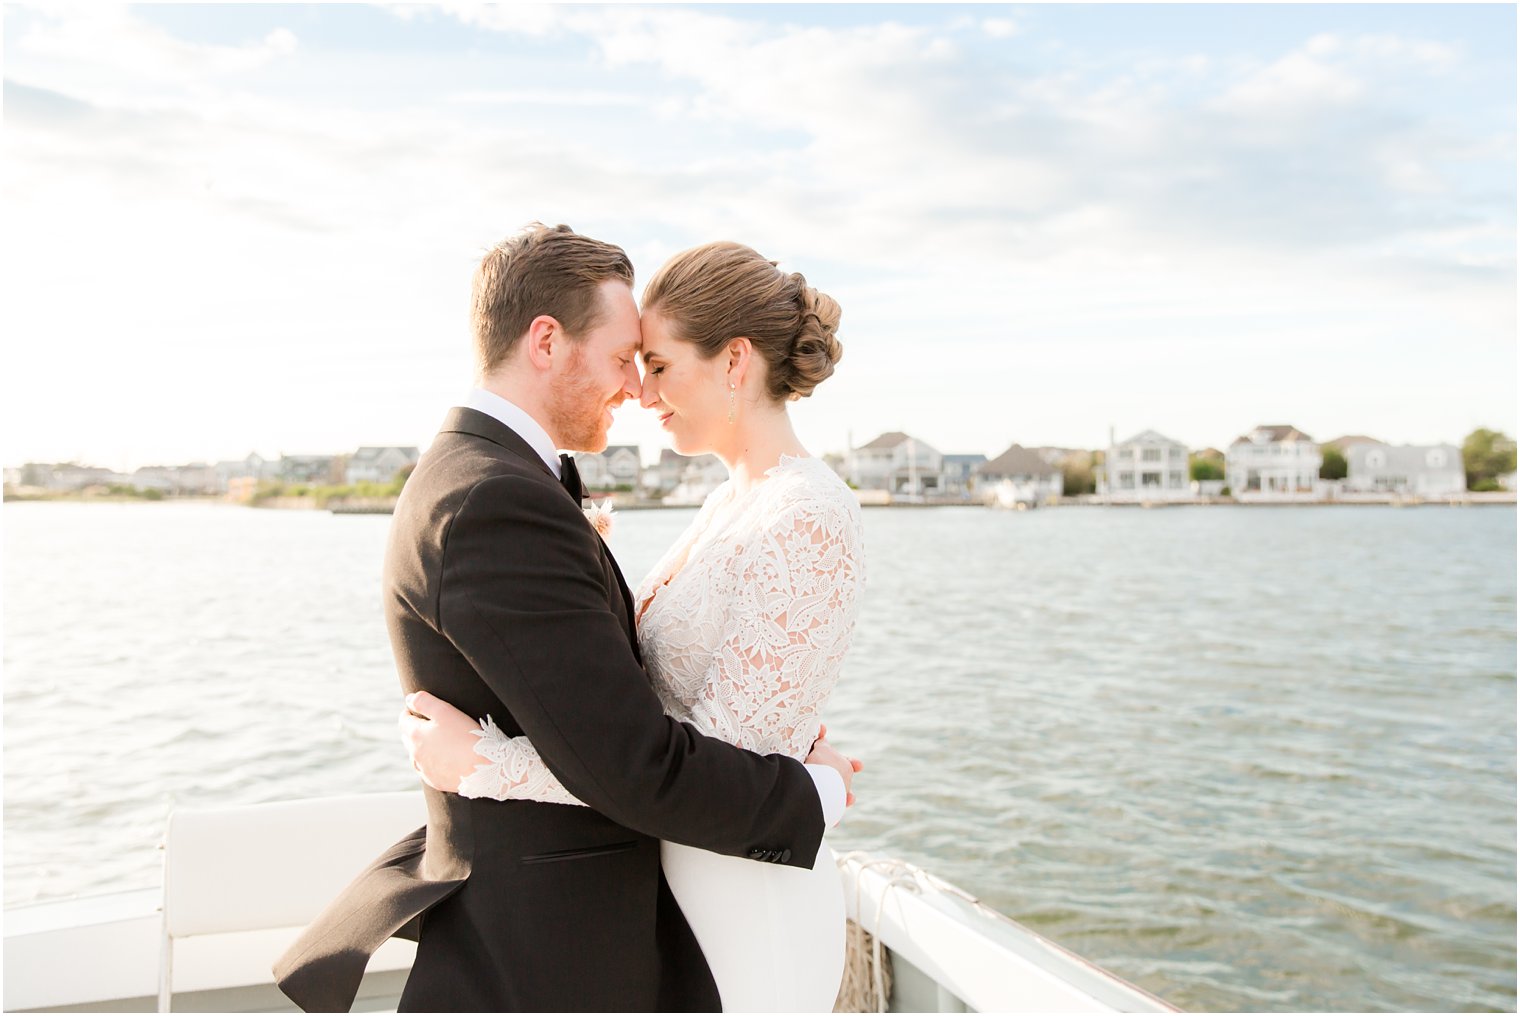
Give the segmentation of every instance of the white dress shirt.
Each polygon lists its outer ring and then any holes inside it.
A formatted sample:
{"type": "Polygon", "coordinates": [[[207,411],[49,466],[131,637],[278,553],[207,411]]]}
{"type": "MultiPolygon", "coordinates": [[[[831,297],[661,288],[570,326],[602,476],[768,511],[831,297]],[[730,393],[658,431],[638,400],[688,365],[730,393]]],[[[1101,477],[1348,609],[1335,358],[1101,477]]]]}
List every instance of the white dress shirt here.
{"type": "Polygon", "coordinates": [[[460,405],[492,417],[525,440],[542,459],[556,478],[560,476],[561,464],[552,439],[545,429],[528,413],[513,403],[493,393],[480,388],[472,388],[460,405]]]}
{"type": "MultiPolygon", "coordinates": [[[[459,405],[492,417],[522,438],[540,457],[556,478],[560,477],[561,465],[552,439],[545,429],[528,413],[511,402],[493,393],[477,387],[470,390],[459,405]]],[[[846,790],[842,776],[830,765],[805,764],[805,768],[812,779],[818,794],[826,827],[836,826],[846,810],[846,790]]]]}

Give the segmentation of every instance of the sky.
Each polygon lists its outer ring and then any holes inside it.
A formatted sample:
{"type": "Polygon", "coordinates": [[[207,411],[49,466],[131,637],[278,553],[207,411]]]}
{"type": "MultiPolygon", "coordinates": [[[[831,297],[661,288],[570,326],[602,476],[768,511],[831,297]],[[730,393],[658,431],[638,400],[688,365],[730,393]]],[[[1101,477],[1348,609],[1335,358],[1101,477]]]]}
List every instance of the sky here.
{"type": "MultiPolygon", "coordinates": [[[[1196,447],[1222,447],[1259,424],[1292,424],[1320,441],[1353,432],[1395,443],[1457,443],[1478,425],[1516,432],[1516,10],[1513,5],[141,6],[4,5],[0,461],[76,461],[113,468],[427,443],[472,380],[467,305],[472,267],[487,248],[530,221],[559,222],[628,250],[642,284],[673,253],[718,238],[749,244],[841,302],[844,355],[835,376],[791,409],[802,441],[819,455],[901,429],[945,453],[998,454],[1011,443],[1094,448],[1151,429],[1196,447]]],[[[657,456],[664,439],[651,415],[630,404],[619,411],[610,439],[657,456]]]]}

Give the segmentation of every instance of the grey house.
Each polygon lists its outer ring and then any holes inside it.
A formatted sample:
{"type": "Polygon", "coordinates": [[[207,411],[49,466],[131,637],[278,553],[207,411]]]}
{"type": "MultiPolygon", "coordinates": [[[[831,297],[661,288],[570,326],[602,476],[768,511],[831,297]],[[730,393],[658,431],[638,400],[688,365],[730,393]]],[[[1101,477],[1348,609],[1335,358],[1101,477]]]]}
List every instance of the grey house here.
{"type": "Polygon", "coordinates": [[[988,460],[984,454],[947,454],[942,456],[942,466],[940,486],[941,492],[946,495],[970,496],[974,493],[976,485],[976,470],[988,460]]]}
{"type": "Polygon", "coordinates": [[[411,446],[366,446],[360,448],[349,457],[346,469],[346,480],[347,484],[370,483],[390,483],[402,469],[417,462],[420,457],[418,448],[411,446]]]}
{"type": "Polygon", "coordinates": [[[1346,490],[1358,492],[1383,492],[1438,497],[1464,493],[1466,489],[1466,474],[1460,449],[1452,445],[1418,446],[1394,446],[1372,443],[1351,444],[1345,451],[1347,466],[1346,490]]]}
{"type": "Polygon", "coordinates": [[[581,452],[575,454],[575,461],[583,483],[590,490],[607,490],[625,486],[631,490],[638,487],[642,478],[642,462],[639,447],[635,445],[609,446],[599,453],[581,452]]]}

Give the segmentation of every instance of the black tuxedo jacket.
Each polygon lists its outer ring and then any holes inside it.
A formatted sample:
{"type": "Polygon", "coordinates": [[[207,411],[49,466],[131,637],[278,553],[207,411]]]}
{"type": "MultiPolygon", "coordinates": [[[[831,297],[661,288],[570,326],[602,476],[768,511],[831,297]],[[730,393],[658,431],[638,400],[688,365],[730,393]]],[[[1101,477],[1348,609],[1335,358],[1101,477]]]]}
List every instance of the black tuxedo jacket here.
{"type": "Polygon", "coordinates": [[[384,569],[385,611],[403,690],[426,689],[474,716],[491,715],[507,735],[528,734],[550,770],[589,808],[523,801],[473,800],[425,789],[430,823],[384,853],[327,908],[274,967],[278,985],[306,1011],[347,1010],[370,954],[392,934],[418,939],[417,958],[401,1000],[402,1011],[634,1011],[717,1010],[722,1007],[707,965],[660,872],[659,838],[755,860],[811,866],[824,833],[822,812],[812,779],[795,759],[745,752],[666,717],[638,661],[631,598],[618,568],[577,505],[527,443],[497,420],[471,409],[454,409],[405,486],[394,515],[384,569]]]}

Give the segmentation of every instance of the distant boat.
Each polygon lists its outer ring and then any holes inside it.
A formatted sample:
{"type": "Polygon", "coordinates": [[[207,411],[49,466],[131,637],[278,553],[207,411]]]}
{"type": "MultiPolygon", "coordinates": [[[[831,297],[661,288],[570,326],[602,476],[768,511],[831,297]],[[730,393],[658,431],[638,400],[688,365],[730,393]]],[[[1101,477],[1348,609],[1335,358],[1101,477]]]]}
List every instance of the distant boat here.
{"type": "Polygon", "coordinates": [[[1013,510],[1024,510],[1037,507],[1039,503],[1039,493],[1032,484],[1016,484],[1012,479],[1004,479],[991,488],[989,494],[989,503],[995,507],[1013,510]]]}

